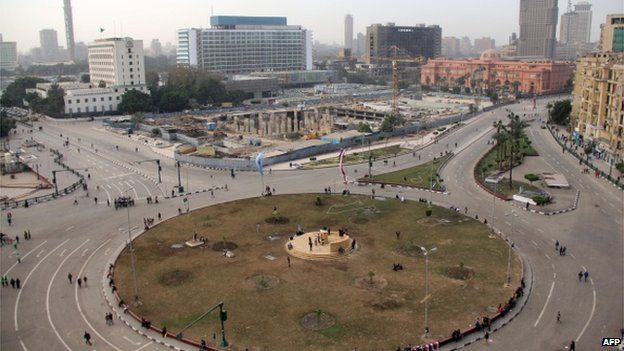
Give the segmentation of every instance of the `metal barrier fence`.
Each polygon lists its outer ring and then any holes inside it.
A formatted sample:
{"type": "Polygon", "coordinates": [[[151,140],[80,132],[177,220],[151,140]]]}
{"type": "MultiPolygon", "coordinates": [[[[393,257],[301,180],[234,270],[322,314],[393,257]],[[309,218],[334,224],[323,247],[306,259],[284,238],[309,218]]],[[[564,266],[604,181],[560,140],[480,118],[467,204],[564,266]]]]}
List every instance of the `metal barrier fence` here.
{"type": "Polygon", "coordinates": [[[79,179],[68,187],[58,190],[58,193],[54,193],[35,197],[28,198],[23,200],[7,201],[3,201],[1,209],[4,210],[12,208],[17,208],[21,206],[27,208],[32,205],[52,200],[62,196],[68,195],[84,184],[84,176],[62,162],[63,155],[58,150],[50,149],[50,152],[55,155],[53,161],[65,170],[66,170],[77,176],[79,179]]]}

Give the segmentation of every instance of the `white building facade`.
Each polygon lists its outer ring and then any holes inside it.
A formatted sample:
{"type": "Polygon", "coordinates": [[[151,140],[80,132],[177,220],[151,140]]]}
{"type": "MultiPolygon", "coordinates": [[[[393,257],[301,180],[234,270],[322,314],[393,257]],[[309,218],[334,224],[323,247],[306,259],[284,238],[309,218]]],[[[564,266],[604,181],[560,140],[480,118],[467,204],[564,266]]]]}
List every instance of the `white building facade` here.
{"type": "Polygon", "coordinates": [[[16,42],[4,42],[0,39],[0,68],[9,71],[13,71],[17,68],[18,64],[17,46],[16,42]]]}
{"type": "Polygon", "coordinates": [[[211,29],[183,29],[178,31],[178,40],[177,63],[182,66],[195,66],[206,70],[230,74],[260,71],[289,71],[308,70],[312,69],[312,33],[300,26],[288,25],[285,17],[252,17],[230,16],[211,16],[211,29]]]}

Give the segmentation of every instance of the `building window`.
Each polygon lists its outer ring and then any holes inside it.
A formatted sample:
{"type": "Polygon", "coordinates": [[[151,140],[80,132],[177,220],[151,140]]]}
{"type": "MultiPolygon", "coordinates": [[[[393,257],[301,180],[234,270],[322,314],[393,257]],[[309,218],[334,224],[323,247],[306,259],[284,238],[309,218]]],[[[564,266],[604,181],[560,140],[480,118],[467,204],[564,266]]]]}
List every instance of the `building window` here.
{"type": "Polygon", "coordinates": [[[109,106],[109,111],[112,111],[113,110],[113,106],[111,103],[109,106]]]}
{"type": "Polygon", "coordinates": [[[89,106],[85,107],[85,112],[88,113],[89,111],[89,107],[87,107],[89,106]]]}
{"type": "Polygon", "coordinates": [[[112,101],[112,97],[110,95],[108,99],[110,101],[112,101]]]}
{"type": "Polygon", "coordinates": [[[104,101],[104,97],[101,97],[101,101],[104,101]]]}
{"type": "Polygon", "coordinates": [[[134,63],[131,61],[130,60],[129,65],[132,65],[134,63]]]}
{"type": "Polygon", "coordinates": [[[81,113],[81,109],[79,106],[77,109],[77,113],[81,113]]]}
{"type": "Polygon", "coordinates": [[[130,68],[129,71],[132,72],[133,72],[133,68],[130,68]]]}
{"type": "Polygon", "coordinates": [[[73,113],[72,108],[69,108],[69,112],[70,114],[73,113]]]}
{"type": "Polygon", "coordinates": [[[113,90],[116,92],[118,92],[118,89],[116,88],[113,90]]]}
{"type": "Polygon", "coordinates": [[[116,100],[120,100],[119,95],[118,97],[117,95],[116,100]]]}
{"type": "Polygon", "coordinates": [[[97,112],[97,106],[94,106],[94,112],[97,112]]]}
{"type": "MultiPolygon", "coordinates": [[[[131,60],[132,56],[131,53],[130,55],[128,55],[131,60]]],[[[130,51],[129,50],[129,52],[130,52],[130,51]]]]}
{"type": "Polygon", "coordinates": [[[133,81],[129,82],[132,84],[130,85],[134,85],[134,82],[133,81]]]}
{"type": "Polygon", "coordinates": [[[68,101],[68,104],[71,104],[72,102],[72,101],[70,98],[68,101]]]}
{"type": "Polygon", "coordinates": [[[93,98],[93,102],[96,102],[96,98],[93,98]]]}
{"type": "Polygon", "coordinates": [[[128,48],[128,53],[131,53],[132,52],[130,48],[128,48]]]}
{"type": "Polygon", "coordinates": [[[76,99],[76,103],[80,103],[80,99],[76,99]]]}

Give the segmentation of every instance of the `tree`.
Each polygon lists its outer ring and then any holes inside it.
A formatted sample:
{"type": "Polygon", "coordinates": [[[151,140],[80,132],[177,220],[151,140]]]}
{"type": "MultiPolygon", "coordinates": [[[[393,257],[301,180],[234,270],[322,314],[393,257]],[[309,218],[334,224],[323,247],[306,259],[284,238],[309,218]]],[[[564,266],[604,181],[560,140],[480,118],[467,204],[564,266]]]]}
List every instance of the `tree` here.
{"type": "Polygon", "coordinates": [[[466,79],[462,76],[463,77],[459,77],[456,81],[457,85],[460,86],[464,86],[466,82],[466,79]]]}
{"type": "Polygon", "coordinates": [[[563,100],[557,101],[553,104],[551,106],[548,110],[549,122],[554,123],[560,125],[569,125],[569,119],[572,108],[571,100],[567,99],[563,100]]]}
{"type": "Polygon", "coordinates": [[[101,79],[98,83],[98,88],[104,88],[106,87],[106,83],[102,80],[101,79]]]}
{"type": "Polygon", "coordinates": [[[82,74],[80,78],[80,81],[83,83],[89,83],[90,81],[90,75],[88,74],[82,74]]]}
{"type": "Polygon", "coordinates": [[[147,71],[145,75],[146,84],[152,95],[158,90],[159,84],[160,79],[158,73],[154,71],[147,71]]]}
{"type": "Polygon", "coordinates": [[[133,89],[126,92],[122,95],[122,100],[118,106],[118,110],[122,113],[129,114],[133,114],[137,112],[146,112],[151,111],[152,108],[151,99],[149,95],[138,90],[133,89]]]}
{"type": "Polygon", "coordinates": [[[363,122],[359,122],[358,126],[357,131],[363,133],[372,133],[372,130],[369,124],[363,122]]]}
{"type": "Polygon", "coordinates": [[[3,112],[0,115],[0,137],[5,137],[9,134],[11,130],[15,128],[16,124],[15,120],[12,119],[7,117],[5,111],[1,111],[3,112]]]}
{"type": "Polygon", "coordinates": [[[174,112],[181,111],[189,107],[189,98],[187,94],[183,92],[174,90],[166,90],[160,98],[159,105],[160,110],[164,112],[174,112]]]}
{"type": "Polygon", "coordinates": [[[519,143],[521,139],[525,138],[524,130],[527,126],[526,122],[520,119],[519,115],[512,112],[510,112],[508,116],[509,120],[507,127],[509,132],[510,144],[511,148],[510,149],[509,174],[509,188],[512,189],[513,183],[512,178],[512,174],[516,157],[519,152],[519,143]]]}
{"type": "Polygon", "coordinates": [[[452,92],[455,94],[460,94],[461,92],[461,88],[459,86],[455,86],[452,88],[452,92]]]}
{"type": "Polygon", "coordinates": [[[532,185],[532,182],[539,180],[539,176],[535,174],[532,173],[528,173],[524,175],[525,180],[526,178],[532,185]]]}
{"type": "Polygon", "coordinates": [[[498,167],[499,170],[502,170],[503,152],[506,148],[506,144],[508,137],[507,131],[505,126],[501,120],[493,123],[493,125],[497,131],[493,138],[496,140],[497,145],[496,147],[498,167]]]}
{"type": "Polygon", "coordinates": [[[36,84],[46,82],[46,80],[40,78],[32,77],[25,77],[16,79],[13,83],[9,84],[3,92],[0,98],[0,104],[4,107],[10,107],[12,106],[23,107],[23,100],[26,95],[26,89],[30,89],[35,88],[36,84]]]}
{"type": "Polygon", "coordinates": [[[402,116],[392,113],[388,115],[387,114],[383,121],[381,127],[381,131],[384,132],[390,132],[394,131],[395,127],[402,125],[404,122],[404,120],[402,116]]]}

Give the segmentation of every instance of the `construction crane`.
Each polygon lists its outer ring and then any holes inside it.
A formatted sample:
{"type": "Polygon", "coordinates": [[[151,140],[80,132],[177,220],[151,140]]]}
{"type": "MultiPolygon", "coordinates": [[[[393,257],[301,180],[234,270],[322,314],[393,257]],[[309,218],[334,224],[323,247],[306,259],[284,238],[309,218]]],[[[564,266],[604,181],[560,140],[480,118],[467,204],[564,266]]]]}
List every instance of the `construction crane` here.
{"type": "Polygon", "coordinates": [[[406,54],[404,50],[400,49],[397,45],[392,45],[389,49],[392,53],[392,57],[369,56],[370,59],[378,61],[387,61],[391,62],[392,68],[392,87],[393,91],[392,98],[392,113],[398,116],[399,112],[398,104],[399,86],[399,75],[398,71],[399,67],[399,63],[409,63],[422,64],[426,59],[422,56],[413,56],[406,54]],[[401,56],[398,54],[402,52],[403,53],[401,56]]]}

